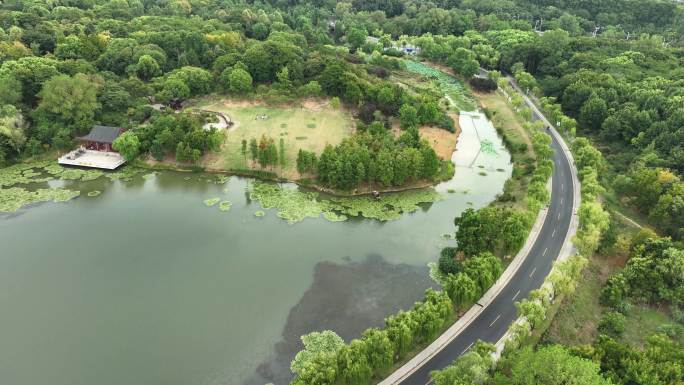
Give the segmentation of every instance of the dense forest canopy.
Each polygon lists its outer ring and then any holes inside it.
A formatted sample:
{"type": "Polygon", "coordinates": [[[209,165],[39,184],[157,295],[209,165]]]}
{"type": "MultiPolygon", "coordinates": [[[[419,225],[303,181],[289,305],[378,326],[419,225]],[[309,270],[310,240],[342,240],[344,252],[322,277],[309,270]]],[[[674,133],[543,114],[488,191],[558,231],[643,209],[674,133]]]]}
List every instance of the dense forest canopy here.
{"type": "MultiPolygon", "coordinates": [[[[540,97],[544,108],[560,105],[558,122],[599,142],[611,166],[606,175],[615,181],[615,190],[678,239],[682,237],[684,210],[681,175],[684,169],[684,72],[682,60],[683,7],[674,2],[654,0],[572,1],[348,1],[144,1],[31,1],[9,0],[0,5],[0,163],[7,164],[52,148],[66,149],[94,123],[123,126],[133,129],[155,120],[147,98],[164,103],[218,93],[241,96],[252,93],[275,100],[323,94],[337,98],[355,109],[363,126],[400,117],[406,134],[397,144],[388,146],[392,162],[412,165],[377,176],[369,171],[389,159],[374,149],[370,161],[349,152],[355,147],[346,145],[335,167],[328,167],[326,161],[301,169],[338,188],[352,188],[365,181],[393,185],[436,175],[420,164],[425,157],[414,129],[426,123],[453,130],[453,124],[435,99],[415,97],[382,78],[401,64],[379,53],[401,57],[400,47],[411,43],[420,48],[421,57],[448,65],[465,78],[472,77],[482,67],[513,74],[521,86],[540,97]]],[[[212,132],[201,132],[199,120],[193,128],[140,131],[140,154],[152,153],[158,159],[169,153],[184,161],[194,161],[221,140],[212,132]]],[[[355,139],[363,147],[386,140],[378,137],[371,141],[355,139]]]]}

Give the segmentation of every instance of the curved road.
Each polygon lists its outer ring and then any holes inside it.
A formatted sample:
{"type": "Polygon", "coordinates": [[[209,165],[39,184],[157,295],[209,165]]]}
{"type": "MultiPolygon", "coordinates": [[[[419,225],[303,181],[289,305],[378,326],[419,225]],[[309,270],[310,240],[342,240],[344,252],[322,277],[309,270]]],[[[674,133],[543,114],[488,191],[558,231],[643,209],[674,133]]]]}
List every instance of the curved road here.
{"type": "MultiPolygon", "coordinates": [[[[495,343],[505,334],[509,326],[517,317],[515,302],[527,297],[530,291],[540,287],[549,273],[563,246],[569,229],[573,213],[573,180],[570,163],[555,136],[551,134],[554,153],[553,160],[555,165],[552,180],[551,198],[547,215],[539,234],[527,257],[507,284],[490,304],[444,348],[422,364],[422,366],[394,384],[407,385],[425,385],[430,383],[429,372],[436,370],[443,369],[468,350],[478,340],[495,343]]],[[[528,98],[524,97],[534,112],[534,118],[543,120],[548,127],[548,120],[533,106],[528,98]]]]}

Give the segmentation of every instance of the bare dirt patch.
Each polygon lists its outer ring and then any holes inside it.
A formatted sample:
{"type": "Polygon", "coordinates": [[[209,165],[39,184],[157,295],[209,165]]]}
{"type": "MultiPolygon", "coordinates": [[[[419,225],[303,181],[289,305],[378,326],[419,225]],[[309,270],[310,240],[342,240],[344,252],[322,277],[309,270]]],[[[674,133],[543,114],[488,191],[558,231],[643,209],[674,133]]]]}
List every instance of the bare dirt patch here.
{"type": "Polygon", "coordinates": [[[444,160],[450,160],[456,148],[461,129],[458,123],[458,114],[452,112],[448,115],[454,120],[456,129],[454,133],[448,131],[440,128],[424,126],[420,128],[420,136],[428,141],[440,158],[444,160]]]}

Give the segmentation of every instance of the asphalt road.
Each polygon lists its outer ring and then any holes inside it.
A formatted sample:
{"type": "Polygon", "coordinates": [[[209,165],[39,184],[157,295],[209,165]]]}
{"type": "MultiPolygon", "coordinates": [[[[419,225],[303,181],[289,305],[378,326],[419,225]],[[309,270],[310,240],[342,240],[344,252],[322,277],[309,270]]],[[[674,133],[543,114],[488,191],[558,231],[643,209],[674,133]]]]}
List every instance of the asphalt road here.
{"type": "MultiPolygon", "coordinates": [[[[517,317],[515,302],[527,297],[529,292],[540,287],[551,269],[563,245],[573,213],[573,181],[569,162],[556,140],[552,135],[552,146],[554,150],[553,160],[555,165],[552,180],[551,199],[547,216],[537,239],[524,262],[495,299],[463,331],[438,353],[399,383],[403,385],[425,385],[429,383],[429,372],[436,370],[443,369],[468,350],[478,340],[495,343],[504,335],[510,325],[517,317]]],[[[534,118],[547,121],[539,115],[534,118]]]]}

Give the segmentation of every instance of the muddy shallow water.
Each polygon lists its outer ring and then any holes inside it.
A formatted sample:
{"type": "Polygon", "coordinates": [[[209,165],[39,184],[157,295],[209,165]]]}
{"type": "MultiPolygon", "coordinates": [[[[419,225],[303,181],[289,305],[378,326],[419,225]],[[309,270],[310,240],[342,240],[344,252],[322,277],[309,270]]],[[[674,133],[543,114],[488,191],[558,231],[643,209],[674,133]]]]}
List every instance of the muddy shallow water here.
{"type": "Polygon", "coordinates": [[[81,190],[81,196],[67,203],[45,203],[0,216],[0,380],[6,385],[88,385],[95,384],[118,385],[263,384],[271,381],[278,385],[289,381],[289,362],[300,347],[299,336],[315,330],[332,329],[346,339],[356,338],[366,327],[382,325],[384,316],[412,305],[432,283],[425,264],[436,259],[441,248],[454,242],[441,236],[453,232],[453,218],[468,207],[483,207],[500,192],[511,171],[510,160],[492,128],[478,122],[477,127],[465,127],[454,160],[457,165],[455,179],[436,188],[446,198],[389,223],[358,218],[338,223],[315,217],[292,225],[274,215],[276,210],[266,210],[264,218],[253,215],[261,206],[250,200],[245,190],[250,179],[233,177],[225,184],[218,184],[205,175],[167,172],[129,182],[113,181],[103,178],[87,182],[65,182],[66,187],[81,190]],[[203,204],[204,199],[219,197],[233,202],[228,213],[203,204]],[[483,139],[493,142],[484,152],[476,150],[483,139]],[[87,197],[87,191],[103,191],[98,197],[87,197]]]}

